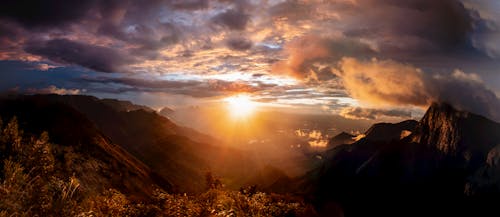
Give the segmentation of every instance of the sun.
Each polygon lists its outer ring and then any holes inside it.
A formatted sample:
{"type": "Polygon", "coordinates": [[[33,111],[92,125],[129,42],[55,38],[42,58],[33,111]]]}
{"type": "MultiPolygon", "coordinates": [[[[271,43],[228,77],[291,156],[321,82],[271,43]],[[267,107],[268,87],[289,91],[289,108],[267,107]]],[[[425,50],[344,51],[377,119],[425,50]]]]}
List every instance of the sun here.
{"type": "Polygon", "coordinates": [[[232,96],[227,98],[226,97],[224,101],[227,103],[227,107],[232,117],[236,119],[241,119],[246,118],[253,114],[257,106],[257,103],[251,100],[251,98],[247,95],[235,95],[237,96],[232,96]]]}

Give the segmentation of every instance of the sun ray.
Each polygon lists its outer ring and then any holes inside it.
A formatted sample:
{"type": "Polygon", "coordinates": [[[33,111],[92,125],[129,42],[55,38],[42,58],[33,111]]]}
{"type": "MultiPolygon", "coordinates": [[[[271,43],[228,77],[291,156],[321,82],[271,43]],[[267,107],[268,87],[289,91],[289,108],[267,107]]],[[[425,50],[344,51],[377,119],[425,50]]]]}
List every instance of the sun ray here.
{"type": "Polygon", "coordinates": [[[247,118],[254,113],[255,110],[257,106],[256,102],[252,101],[251,97],[247,95],[235,95],[237,96],[232,96],[227,98],[224,100],[227,104],[227,108],[230,114],[233,119],[243,119],[247,118]]]}

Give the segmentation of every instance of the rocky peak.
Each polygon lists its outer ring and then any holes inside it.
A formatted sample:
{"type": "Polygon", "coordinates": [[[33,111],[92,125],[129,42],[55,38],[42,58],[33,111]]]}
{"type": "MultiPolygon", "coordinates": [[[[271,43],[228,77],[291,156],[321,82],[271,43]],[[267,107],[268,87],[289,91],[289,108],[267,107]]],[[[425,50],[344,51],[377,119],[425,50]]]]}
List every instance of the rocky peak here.
{"type": "Polygon", "coordinates": [[[413,141],[420,143],[435,145],[437,149],[445,153],[456,152],[457,150],[461,135],[460,128],[457,126],[460,119],[468,117],[468,112],[461,112],[454,109],[451,105],[444,103],[433,103],[427,111],[417,127],[417,132],[413,141]]]}
{"type": "Polygon", "coordinates": [[[452,106],[446,103],[433,103],[417,126],[413,139],[414,142],[434,146],[440,151],[447,154],[458,154],[474,152],[486,152],[496,145],[500,139],[500,124],[496,123],[481,116],[469,112],[457,110],[452,106]]]}

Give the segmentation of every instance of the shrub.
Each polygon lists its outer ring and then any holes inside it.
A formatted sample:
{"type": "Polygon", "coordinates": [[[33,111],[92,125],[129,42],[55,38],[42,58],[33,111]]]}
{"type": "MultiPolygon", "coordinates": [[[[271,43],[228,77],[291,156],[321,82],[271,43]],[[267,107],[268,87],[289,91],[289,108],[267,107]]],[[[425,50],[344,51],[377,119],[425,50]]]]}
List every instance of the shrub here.
{"type": "MultiPolygon", "coordinates": [[[[210,172],[206,173],[207,192],[195,195],[177,194],[170,194],[157,189],[150,198],[143,200],[132,200],[132,195],[125,194],[115,189],[108,189],[101,193],[89,188],[82,187],[78,178],[72,174],[85,164],[98,164],[89,159],[82,157],[81,153],[70,146],[60,146],[50,143],[48,133],[44,132],[38,137],[23,138],[23,132],[18,129],[17,119],[13,118],[4,128],[0,118],[0,156],[3,169],[0,175],[0,217],[9,216],[76,216],[81,217],[104,216],[216,216],[310,216],[314,213],[301,201],[284,196],[258,192],[255,186],[243,188],[239,191],[224,190],[221,181],[210,172]]],[[[90,168],[98,168],[91,165],[90,168]]]]}

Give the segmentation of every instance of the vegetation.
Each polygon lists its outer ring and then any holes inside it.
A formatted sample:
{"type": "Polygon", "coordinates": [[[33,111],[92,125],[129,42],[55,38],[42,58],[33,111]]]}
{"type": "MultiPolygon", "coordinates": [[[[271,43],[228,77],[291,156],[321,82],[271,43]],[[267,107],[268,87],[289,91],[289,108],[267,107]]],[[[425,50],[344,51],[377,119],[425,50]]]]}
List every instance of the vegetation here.
{"type": "Polygon", "coordinates": [[[307,206],[300,200],[290,197],[258,192],[254,186],[237,191],[224,190],[221,181],[210,173],[206,174],[207,191],[199,195],[171,194],[158,189],[148,198],[139,198],[134,195],[128,195],[115,189],[97,190],[91,186],[83,186],[80,180],[85,177],[77,177],[71,168],[76,166],[75,161],[83,160],[71,146],[60,146],[49,142],[49,134],[45,132],[38,136],[26,135],[20,130],[16,118],[12,118],[5,126],[0,118],[0,166],[1,170],[0,175],[0,217],[13,216],[176,216],[309,216],[313,213],[311,208],[307,206]]]}

